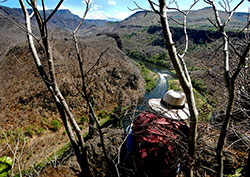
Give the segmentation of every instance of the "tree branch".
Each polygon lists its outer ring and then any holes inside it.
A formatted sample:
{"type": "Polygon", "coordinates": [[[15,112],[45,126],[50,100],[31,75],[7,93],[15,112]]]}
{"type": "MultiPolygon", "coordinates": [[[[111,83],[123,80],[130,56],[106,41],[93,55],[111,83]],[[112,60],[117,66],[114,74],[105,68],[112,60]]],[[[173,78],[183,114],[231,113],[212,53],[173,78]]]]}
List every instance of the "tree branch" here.
{"type": "Polygon", "coordinates": [[[45,19],[44,20],[45,25],[53,16],[57,11],[61,5],[64,1],[65,0],[60,0],[60,1],[52,12],[48,17],[49,18],[45,19]]]}
{"type": "Polygon", "coordinates": [[[243,54],[240,58],[240,62],[239,62],[236,70],[232,76],[231,80],[232,78],[232,80],[236,80],[237,77],[241,70],[243,66],[245,66],[246,59],[248,54],[249,54],[250,48],[250,44],[249,42],[246,48],[243,53],[243,54]]]}
{"type": "Polygon", "coordinates": [[[32,33],[29,33],[27,29],[21,24],[17,21],[15,20],[17,19],[13,19],[13,20],[9,18],[5,15],[1,13],[0,12],[0,16],[1,16],[9,21],[18,27],[22,30],[27,33],[28,32],[31,36],[32,34],[32,36],[37,42],[41,41],[32,33]]]}
{"type": "Polygon", "coordinates": [[[99,56],[99,57],[96,61],[94,65],[84,74],[84,77],[86,77],[91,70],[100,62],[100,60],[104,54],[108,51],[110,47],[107,48],[107,49],[102,52],[101,53],[99,56]]]}
{"type": "Polygon", "coordinates": [[[78,31],[86,17],[87,14],[90,9],[91,5],[90,2],[92,1],[88,0],[85,0],[86,6],[84,14],[80,22],[76,28],[73,32],[72,35],[75,35],[77,31],[78,31]]]}

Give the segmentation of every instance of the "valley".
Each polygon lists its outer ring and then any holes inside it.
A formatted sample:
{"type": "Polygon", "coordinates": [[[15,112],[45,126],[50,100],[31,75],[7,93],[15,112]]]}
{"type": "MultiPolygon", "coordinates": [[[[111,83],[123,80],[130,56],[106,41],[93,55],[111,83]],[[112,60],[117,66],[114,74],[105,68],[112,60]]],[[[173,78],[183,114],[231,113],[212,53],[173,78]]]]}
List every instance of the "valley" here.
{"type": "MultiPolygon", "coordinates": [[[[175,71],[166,47],[158,17],[153,13],[146,11],[138,11],[123,21],[85,20],[77,35],[81,55],[85,72],[87,92],[93,103],[99,123],[108,120],[117,127],[110,130],[104,124],[105,144],[110,153],[109,158],[113,160],[124,135],[123,131],[120,127],[123,119],[130,119],[139,110],[134,110],[138,104],[147,104],[145,98],[155,86],[160,77],[168,76],[168,87],[177,90],[181,90],[175,71]],[[145,67],[149,64],[164,69],[160,70],[145,67]],[[162,72],[159,77],[155,72],[162,72]]],[[[80,170],[75,158],[55,103],[36,69],[27,41],[25,31],[2,16],[0,16],[0,120],[0,156],[13,156],[13,151],[16,147],[16,155],[21,159],[20,166],[15,165],[15,174],[20,170],[31,176],[57,176],[57,173],[76,177],[80,170]]],[[[220,127],[225,114],[227,94],[227,89],[224,85],[222,49],[221,44],[222,36],[205,18],[214,18],[210,8],[191,11],[187,22],[188,26],[187,30],[189,46],[185,59],[195,92],[195,98],[200,118],[198,155],[201,159],[198,167],[206,165],[206,154],[213,154],[219,130],[215,127],[220,127]],[[211,130],[211,134],[205,133],[211,130]]],[[[82,132],[87,138],[89,119],[88,106],[81,92],[81,79],[72,33],[81,19],[67,10],[58,10],[48,24],[49,40],[53,49],[56,74],[59,87],[78,123],[82,132]]],[[[235,123],[235,129],[230,130],[226,150],[227,174],[247,164],[247,151],[245,147],[249,146],[249,104],[247,96],[250,92],[249,87],[249,59],[238,81],[237,88],[241,94],[237,95],[236,109],[233,114],[232,124],[235,123]]],[[[238,47],[231,49],[241,52],[249,34],[239,31],[246,25],[248,14],[239,12],[234,14],[230,24],[227,29],[233,44],[238,47]]],[[[100,146],[97,132],[95,137],[88,141],[90,162],[93,172],[98,176],[105,176],[103,156],[100,146]]],[[[179,52],[183,51],[185,46],[185,38],[182,28],[170,21],[173,39],[179,52]]],[[[4,14],[10,19],[15,19],[18,25],[24,26],[24,20],[21,9],[11,8],[0,6],[0,13],[4,14]]],[[[39,40],[36,45],[47,73],[51,72],[39,40]]],[[[34,36],[40,36],[34,18],[32,22],[34,36]]],[[[181,20],[181,15],[177,12],[169,12],[171,17],[181,20]]],[[[230,56],[233,66],[237,66],[236,54],[230,56]]],[[[204,168],[201,173],[211,176],[216,174],[204,168]]],[[[215,165],[215,155],[209,157],[209,163],[215,165]]],[[[222,13],[222,19],[226,18],[226,13],[222,13]]],[[[211,169],[217,168],[211,165],[211,169]]],[[[50,10],[45,13],[51,14],[50,10]]]]}

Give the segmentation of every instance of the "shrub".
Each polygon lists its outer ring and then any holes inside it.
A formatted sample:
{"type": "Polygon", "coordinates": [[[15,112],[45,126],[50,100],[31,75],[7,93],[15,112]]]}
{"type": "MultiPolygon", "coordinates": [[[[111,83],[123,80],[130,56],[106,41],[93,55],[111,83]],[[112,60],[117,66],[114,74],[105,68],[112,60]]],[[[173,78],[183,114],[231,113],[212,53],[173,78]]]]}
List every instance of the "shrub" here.
{"type": "Polygon", "coordinates": [[[147,93],[151,91],[154,87],[155,88],[158,82],[159,78],[160,77],[156,76],[157,74],[153,72],[146,68],[144,64],[138,63],[140,64],[141,74],[144,79],[146,83],[146,85],[145,89],[147,93]]]}
{"type": "Polygon", "coordinates": [[[10,176],[8,175],[12,167],[13,162],[11,158],[6,156],[2,156],[4,157],[0,157],[0,177],[5,177],[10,176]]]}
{"type": "Polygon", "coordinates": [[[56,131],[60,129],[61,127],[61,125],[59,121],[57,120],[52,120],[50,129],[55,132],[56,131]]]}
{"type": "Polygon", "coordinates": [[[38,126],[40,127],[37,127],[36,131],[36,135],[40,136],[41,135],[44,133],[45,129],[45,128],[38,126]]]}
{"type": "Polygon", "coordinates": [[[83,124],[88,120],[86,116],[84,115],[82,115],[81,119],[80,117],[80,122],[78,123],[83,124]]]}
{"type": "Polygon", "coordinates": [[[27,126],[29,127],[26,127],[24,135],[27,136],[33,137],[32,136],[34,135],[34,131],[32,130],[31,126],[27,126]]]}
{"type": "Polygon", "coordinates": [[[101,110],[98,114],[98,118],[99,120],[104,119],[106,119],[110,117],[111,115],[111,113],[106,111],[107,110],[101,110]]]}
{"type": "Polygon", "coordinates": [[[238,177],[242,176],[242,172],[241,174],[243,168],[240,168],[236,169],[236,170],[234,174],[227,174],[224,176],[229,177],[238,177]]]}
{"type": "Polygon", "coordinates": [[[178,91],[183,91],[180,84],[178,80],[168,80],[169,90],[172,90],[170,89],[178,91]]]}
{"type": "Polygon", "coordinates": [[[41,123],[43,128],[49,128],[49,123],[48,118],[44,117],[43,116],[41,123]]]}
{"type": "Polygon", "coordinates": [[[67,133],[67,132],[64,128],[63,135],[66,135],[67,133]]]}
{"type": "Polygon", "coordinates": [[[127,56],[133,59],[138,60],[144,61],[155,64],[160,66],[169,67],[169,64],[166,63],[166,58],[167,60],[168,56],[167,54],[163,52],[159,54],[151,56],[149,55],[145,55],[144,53],[134,50],[127,50],[126,53],[127,56]]]}
{"type": "Polygon", "coordinates": [[[191,79],[193,87],[198,91],[202,93],[204,96],[208,94],[208,90],[207,86],[205,86],[201,80],[194,78],[191,79]]]}

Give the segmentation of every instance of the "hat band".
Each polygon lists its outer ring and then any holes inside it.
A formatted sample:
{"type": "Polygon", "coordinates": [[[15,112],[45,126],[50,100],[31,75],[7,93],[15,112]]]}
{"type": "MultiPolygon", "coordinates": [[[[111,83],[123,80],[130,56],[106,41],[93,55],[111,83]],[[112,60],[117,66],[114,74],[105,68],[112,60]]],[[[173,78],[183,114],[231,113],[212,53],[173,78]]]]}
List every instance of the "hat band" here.
{"type": "Polygon", "coordinates": [[[185,107],[185,103],[184,105],[172,105],[168,103],[162,99],[161,100],[160,102],[162,103],[162,106],[163,104],[166,108],[175,109],[183,109],[185,107]]]}

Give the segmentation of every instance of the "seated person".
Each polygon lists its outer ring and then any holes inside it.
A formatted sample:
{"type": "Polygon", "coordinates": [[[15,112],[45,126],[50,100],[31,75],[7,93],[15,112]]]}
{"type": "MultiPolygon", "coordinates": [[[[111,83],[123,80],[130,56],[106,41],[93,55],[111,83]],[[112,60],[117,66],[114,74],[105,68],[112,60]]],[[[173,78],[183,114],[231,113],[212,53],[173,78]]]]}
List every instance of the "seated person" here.
{"type": "Polygon", "coordinates": [[[188,127],[184,120],[188,119],[190,117],[189,114],[188,106],[185,102],[186,98],[184,93],[179,91],[170,90],[160,99],[153,98],[148,101],[149,105],[152,110],[149,112],[144,111],[134,120],[131,133],[133,134],[129,134],[127,141],[127,148],[128,152],[126,156],[134,159],[139,170],[146,174],[146,176],[176,176],[176,175],[180,169],[180,165],[184,166],[186,158],[187,152],[187,145],[188,127]]]}

